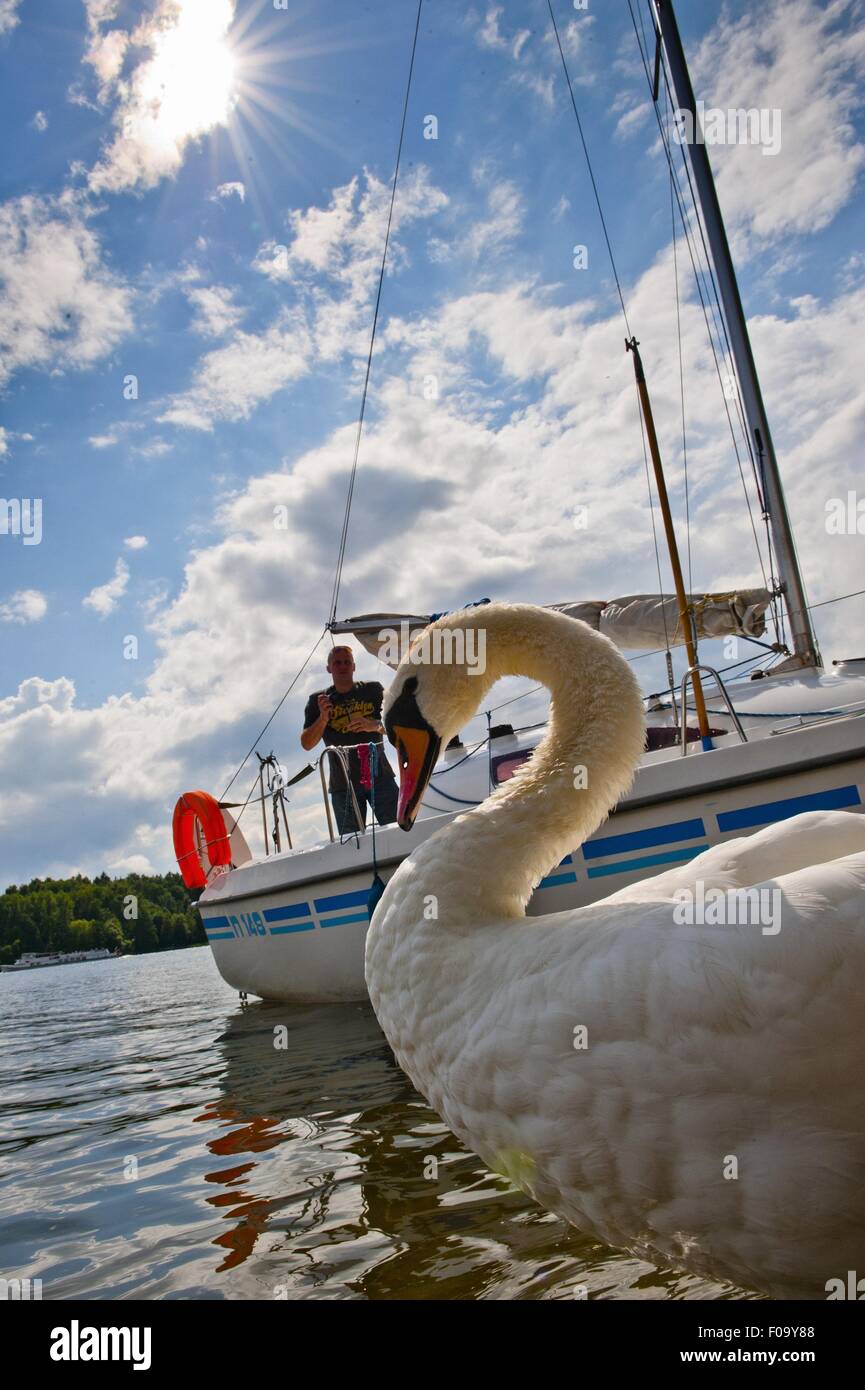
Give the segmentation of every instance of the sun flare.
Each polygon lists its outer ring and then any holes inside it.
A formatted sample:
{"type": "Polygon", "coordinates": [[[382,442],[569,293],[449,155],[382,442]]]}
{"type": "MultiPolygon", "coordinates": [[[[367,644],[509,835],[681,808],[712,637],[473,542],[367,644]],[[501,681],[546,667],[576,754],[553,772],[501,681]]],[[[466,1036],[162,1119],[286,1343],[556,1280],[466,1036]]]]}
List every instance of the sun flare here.
{"type": "Polygon", "coordinates": [[[226,37],[234,15],[234,0],[179,0],[174,23],[160,30],[152,37],[153,57],[141,73],[139,94],[145,117],[147,139],[158,145],[180,144],[226,122],[234,105],[235,58],[226,37]]]}

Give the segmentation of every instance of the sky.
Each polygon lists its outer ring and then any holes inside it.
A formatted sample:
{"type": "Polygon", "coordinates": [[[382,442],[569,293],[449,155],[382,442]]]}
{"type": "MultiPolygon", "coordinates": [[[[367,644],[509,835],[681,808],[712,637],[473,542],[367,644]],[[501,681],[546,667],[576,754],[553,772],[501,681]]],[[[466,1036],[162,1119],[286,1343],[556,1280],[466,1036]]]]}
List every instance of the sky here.
{"type": "MultiPolygon", "coordinates": [[[[219,794],[322,631],[328,617],[415,20],[415,0],[315,3],[243,0],[0,0],[0,119],[6,135],[0,192],[0,495],[23,515],[0,536],[0,886],[39,877],[172,869],[171,812],[180,792],[198,786],[219,794]]],[[[544,603],[659,591],[632,369],[619,304],[545,0],[487,4],[424,0],[339,612],[446,610],[483,597],[544,603]]],[[[778,147],[730,142],[710,148],[811,603],[862,588],[863,535],[827,533],[827,504],[862,488],[864,256],[863,0],[680,0],[679,20],[696,90],[708,107],[765,109],[778,147]]],[[[626,0],[554,1],[633,332],[640,338],[677,522],[696,591],[761,584],[760,564],[680,224],[674,229],[669,178],[626,0]],[[690,528],[685,529],[680,343],[683,366],[690,528]]],[[[297,738],[307,695],[326,684],[323,643],[263,740],[290,775],[306,761],[297,738]]],[[[865,598],[814,612],[825,659],[865,655],[865,598]]],[[[321,796],[308,784],[291,805],[298,843],[322,836],[321,796]]],[[[637,668],[648,691],[664,684],[654,657],[637,668]]],[[[387,670],[360,652],[358,675],[388,682],[387,670]]],[[[541,710],[536,699],[511,708],[527,721],[541,710]]]]}

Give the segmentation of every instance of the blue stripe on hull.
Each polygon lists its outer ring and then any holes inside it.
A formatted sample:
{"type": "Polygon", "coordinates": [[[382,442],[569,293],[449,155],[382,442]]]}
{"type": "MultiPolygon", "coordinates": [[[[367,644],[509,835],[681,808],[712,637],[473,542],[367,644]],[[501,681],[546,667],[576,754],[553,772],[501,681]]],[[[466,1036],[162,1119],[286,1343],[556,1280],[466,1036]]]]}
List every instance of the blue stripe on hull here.
{"type": "Polygon", "coordinates": [[[269,929],[269,935],[279,935],[314,930],[315,925],[312,920],[279,926],[271,926],[269,929]]]}
{"type": "MultiPolygon", "coordinates": [[[[609,856],[635,849],[646,848],[679,841],[704,837],[706,832],[702,817],[628,833],[592,839],[583,845],[582,852],[586,860],[609,856]]],[[[644,862],[650,863],[655,861],[648,860],[644,862]]]]}
{"type": "Polygon", "coordinates": [[[762,804],[734,811],[718,813],[717,820],[720,831],[746,828],[776,822],[807,811],[840,809],[861,804],[861,799],[857,786],[851,785],[811,794],[762,804]]]}
{"type": "MultiPolygon", "coordinates": [[[[360,913],[343,916],[320,921],[320,926],[323,928],[363,921],[368,922],[369,918],[368,913],[365,911],[360,913]]],[[[364,899],[368,899],[368,892],[363,895],[364,899]]]]}
{"type": "Polygon", "coordinates": [[[709,848],[709,844],[705,844],[625,861],[618,861],[611,864],[593,867],[588,869],[588,877],[591,878],[628,872],[653,866],[691,859],[709,848]]]}
{"type": "Polygon", "coordinates": [[[316,910],[319,914],[340,908],[345,908],[363,905],[366,906],[369,896],[369,888],[348,893],[334,895],[315,899],[314,904],[316,910]]]}
{"type": "Polygon", "coordinates": [[[266,922],[281,921],[299,917],[306,918],[311,916],[308,902],[299,904],[289,905],[263,910],[263,916],[266,922]]]}
{"type": "Polygon", "coordinates": [[[538,888],[542,889],[563,884],[577,882],[577,875],[573,872],[566,872],[566,873],[550,875],[540,881],[538,888]]]}

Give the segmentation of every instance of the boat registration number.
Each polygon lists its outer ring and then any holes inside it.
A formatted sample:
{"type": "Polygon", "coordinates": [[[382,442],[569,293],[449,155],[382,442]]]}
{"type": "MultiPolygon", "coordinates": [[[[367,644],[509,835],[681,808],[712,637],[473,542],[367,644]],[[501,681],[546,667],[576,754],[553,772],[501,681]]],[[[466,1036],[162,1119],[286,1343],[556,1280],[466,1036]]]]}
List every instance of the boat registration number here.
{"type": "Polygon", "coordinates": [[[228,921],[236,936],[262,936],[266,934],[266,925],[260,913],[254,910],[253,912],[234,915],[229,915],[228,921]]]}

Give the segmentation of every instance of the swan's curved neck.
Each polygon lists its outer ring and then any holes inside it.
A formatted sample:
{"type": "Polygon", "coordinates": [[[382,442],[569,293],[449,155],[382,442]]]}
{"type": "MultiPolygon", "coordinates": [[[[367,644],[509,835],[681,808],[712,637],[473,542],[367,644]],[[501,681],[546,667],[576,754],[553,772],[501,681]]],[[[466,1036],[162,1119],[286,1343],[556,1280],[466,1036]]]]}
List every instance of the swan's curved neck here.
{"type": "Polygon", "coordinates": [[[581,623],[557,614],[529,608],[532,620],[529,625],[518,607],[491,611],[487,626],[486,690],[503,675],[527,676],[547,685],[552,697],[546,734],[526,766],[479,807],[459,817],[436,837],[453,871],[442,888],[446,901],[440,909],[451,917],[475,918],[482,903],[482,917],[520,917],[537,883],[596,830],[631,783],[644,745],[644,714],[639,688],[629,666],[613,645],[581,623]]]}

